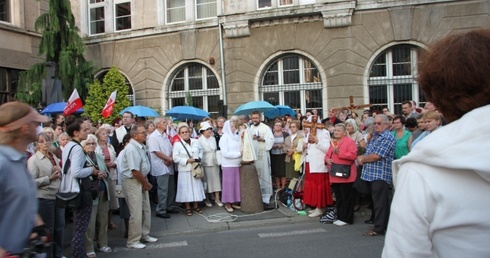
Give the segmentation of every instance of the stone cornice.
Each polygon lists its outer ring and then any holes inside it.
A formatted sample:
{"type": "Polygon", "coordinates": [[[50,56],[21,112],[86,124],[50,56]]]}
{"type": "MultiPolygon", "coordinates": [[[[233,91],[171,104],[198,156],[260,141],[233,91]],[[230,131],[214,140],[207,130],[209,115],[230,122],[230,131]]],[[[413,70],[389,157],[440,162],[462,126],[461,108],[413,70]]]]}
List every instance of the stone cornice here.
{"type": "Polygon", "coordinates": [[[346,1],[342,2],[330,3],[324,5],[324,10],[321,11],[323,18],[325,28],[333,28],[350,26],[352,23],[352,17],[354,10],[356,6],[356,1],[346,1]]]}

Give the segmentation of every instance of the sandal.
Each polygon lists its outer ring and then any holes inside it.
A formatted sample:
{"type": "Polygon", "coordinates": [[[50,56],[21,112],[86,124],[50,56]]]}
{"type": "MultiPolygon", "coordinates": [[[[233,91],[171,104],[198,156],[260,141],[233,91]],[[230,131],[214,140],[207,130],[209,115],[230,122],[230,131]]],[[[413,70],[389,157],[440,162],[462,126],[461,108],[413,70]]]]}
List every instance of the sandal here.
{"type": "Polygon", "coordinates": [[[193,208],[195,209],[193,210],[199,214],[202,214],[203,212],[199,207],[195,207],[197,208],[193,208]]]}
{"type": "Polygon", "coordinates": [[[234,209],[240,210],[241,208],[241,206],[237,204],[233,204],[232,207],[234,209]]]}
{"type": "Polygon", "coordinates": [[[383,235],[379,232],[373,231],[374,230],[370,230],[362,234],[365,236],[376,236],[383,235]]]}
{"type": "Polygon", "coordinates": [[[185,212],[187,216],[192,216],[193,214],[192,215],[192,210],[190,209],[186,209],[185,212]]]}

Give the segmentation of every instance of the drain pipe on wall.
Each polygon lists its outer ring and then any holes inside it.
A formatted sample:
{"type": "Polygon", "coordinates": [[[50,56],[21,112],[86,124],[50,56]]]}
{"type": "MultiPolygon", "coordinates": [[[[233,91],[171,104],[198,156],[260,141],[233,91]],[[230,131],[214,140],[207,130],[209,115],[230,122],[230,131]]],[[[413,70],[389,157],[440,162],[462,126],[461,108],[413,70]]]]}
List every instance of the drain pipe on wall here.
{"type": "Polygon", "coordinates": [[[227,107],[227,103],[226,82],[226,75],[225,71],[224,54],[223,38],[222,23],[218,20],[219,36],[220,56],[221,72],[222,88],[223,104],[221,112],[224,117],[227,118],[227,111],[228,113],[227,107]]]}

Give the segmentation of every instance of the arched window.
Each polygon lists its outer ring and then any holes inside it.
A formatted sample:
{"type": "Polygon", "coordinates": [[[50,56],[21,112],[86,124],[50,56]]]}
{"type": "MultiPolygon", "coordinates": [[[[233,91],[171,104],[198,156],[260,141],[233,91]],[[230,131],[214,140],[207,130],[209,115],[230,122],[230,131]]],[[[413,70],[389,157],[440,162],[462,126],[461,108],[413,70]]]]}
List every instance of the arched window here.
{"type": "Polygon", "coordinates": [[[169,108],[176,106],[189,105],[200,108],[209,112],[212,117],[217,117],[219,110],[218,105],[219,99],[219,83],[214,73],[208,68],[198,63],[190,63],[178,70],[178,71],[172,79],[168,96],[169,98],[169,108]]]}
{"type": "MultiPolygon", "coordinates": [[[[127,97],[131,104],[133,105],[135,104],[135,100],[133,90],[131,85],[129,81],[125,75],[123,73],[122,75],[124,76],[125,80],[125,84],[126,84],[128,88],[128,92],[127,97]]],[[[104,78],[109,71],[110,70],[106,70],[102,71],[97,74],[96,73],[95,79],[100,80],[98,81],[102,83],[104,78]]]]}
{"type": "Polygon", "coordinates": [[[373,105],[372,109],[381,111],[384,107],[388,107],[393,114],[402,114],[401,107],[401,103],[406,100],[413,100],[422,107],[426,100],[416,80],[417,72],[418,47],[411,45],[404,44],[394,46],[384,51],[376,58],[371,67],[369,73],[368,85],[369,89],[369,102],[373,105]]]}
{"type": "Polygon", "coordinates": [[[316,66],[311,61],[300,55],[287,55],[275,60],[267,69],[263,76],[259,90],[263,100],[267,101],[274,105],[287,105],[296,110],[300,110],[303,115],[308,110],[315,109],[322,110],[322,93],[323,89],[319,72],[316,66]]]}

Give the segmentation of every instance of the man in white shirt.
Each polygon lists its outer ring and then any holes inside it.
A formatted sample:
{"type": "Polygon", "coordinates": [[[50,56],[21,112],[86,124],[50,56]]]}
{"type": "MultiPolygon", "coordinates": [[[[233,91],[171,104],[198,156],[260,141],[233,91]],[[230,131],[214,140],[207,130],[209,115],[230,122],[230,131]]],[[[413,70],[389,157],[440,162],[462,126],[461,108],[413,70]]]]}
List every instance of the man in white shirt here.
{"type": "Polygon", "coordinates": [[[173,165],[172,154],[172,146],[167,133],[167,122],[165,118],[158,117],[153,120],[156,128],[156,129],[149,137],[147,143],[151,157],[151,175],[155,177],[158,185],[157,191],[158,193],[158,204],[156,208],[156,216],[162,218],[170,218],[169,213],[178,213],[178,211],[169,207],[174,202],[175,196],[175,189],[173,165]]]}

